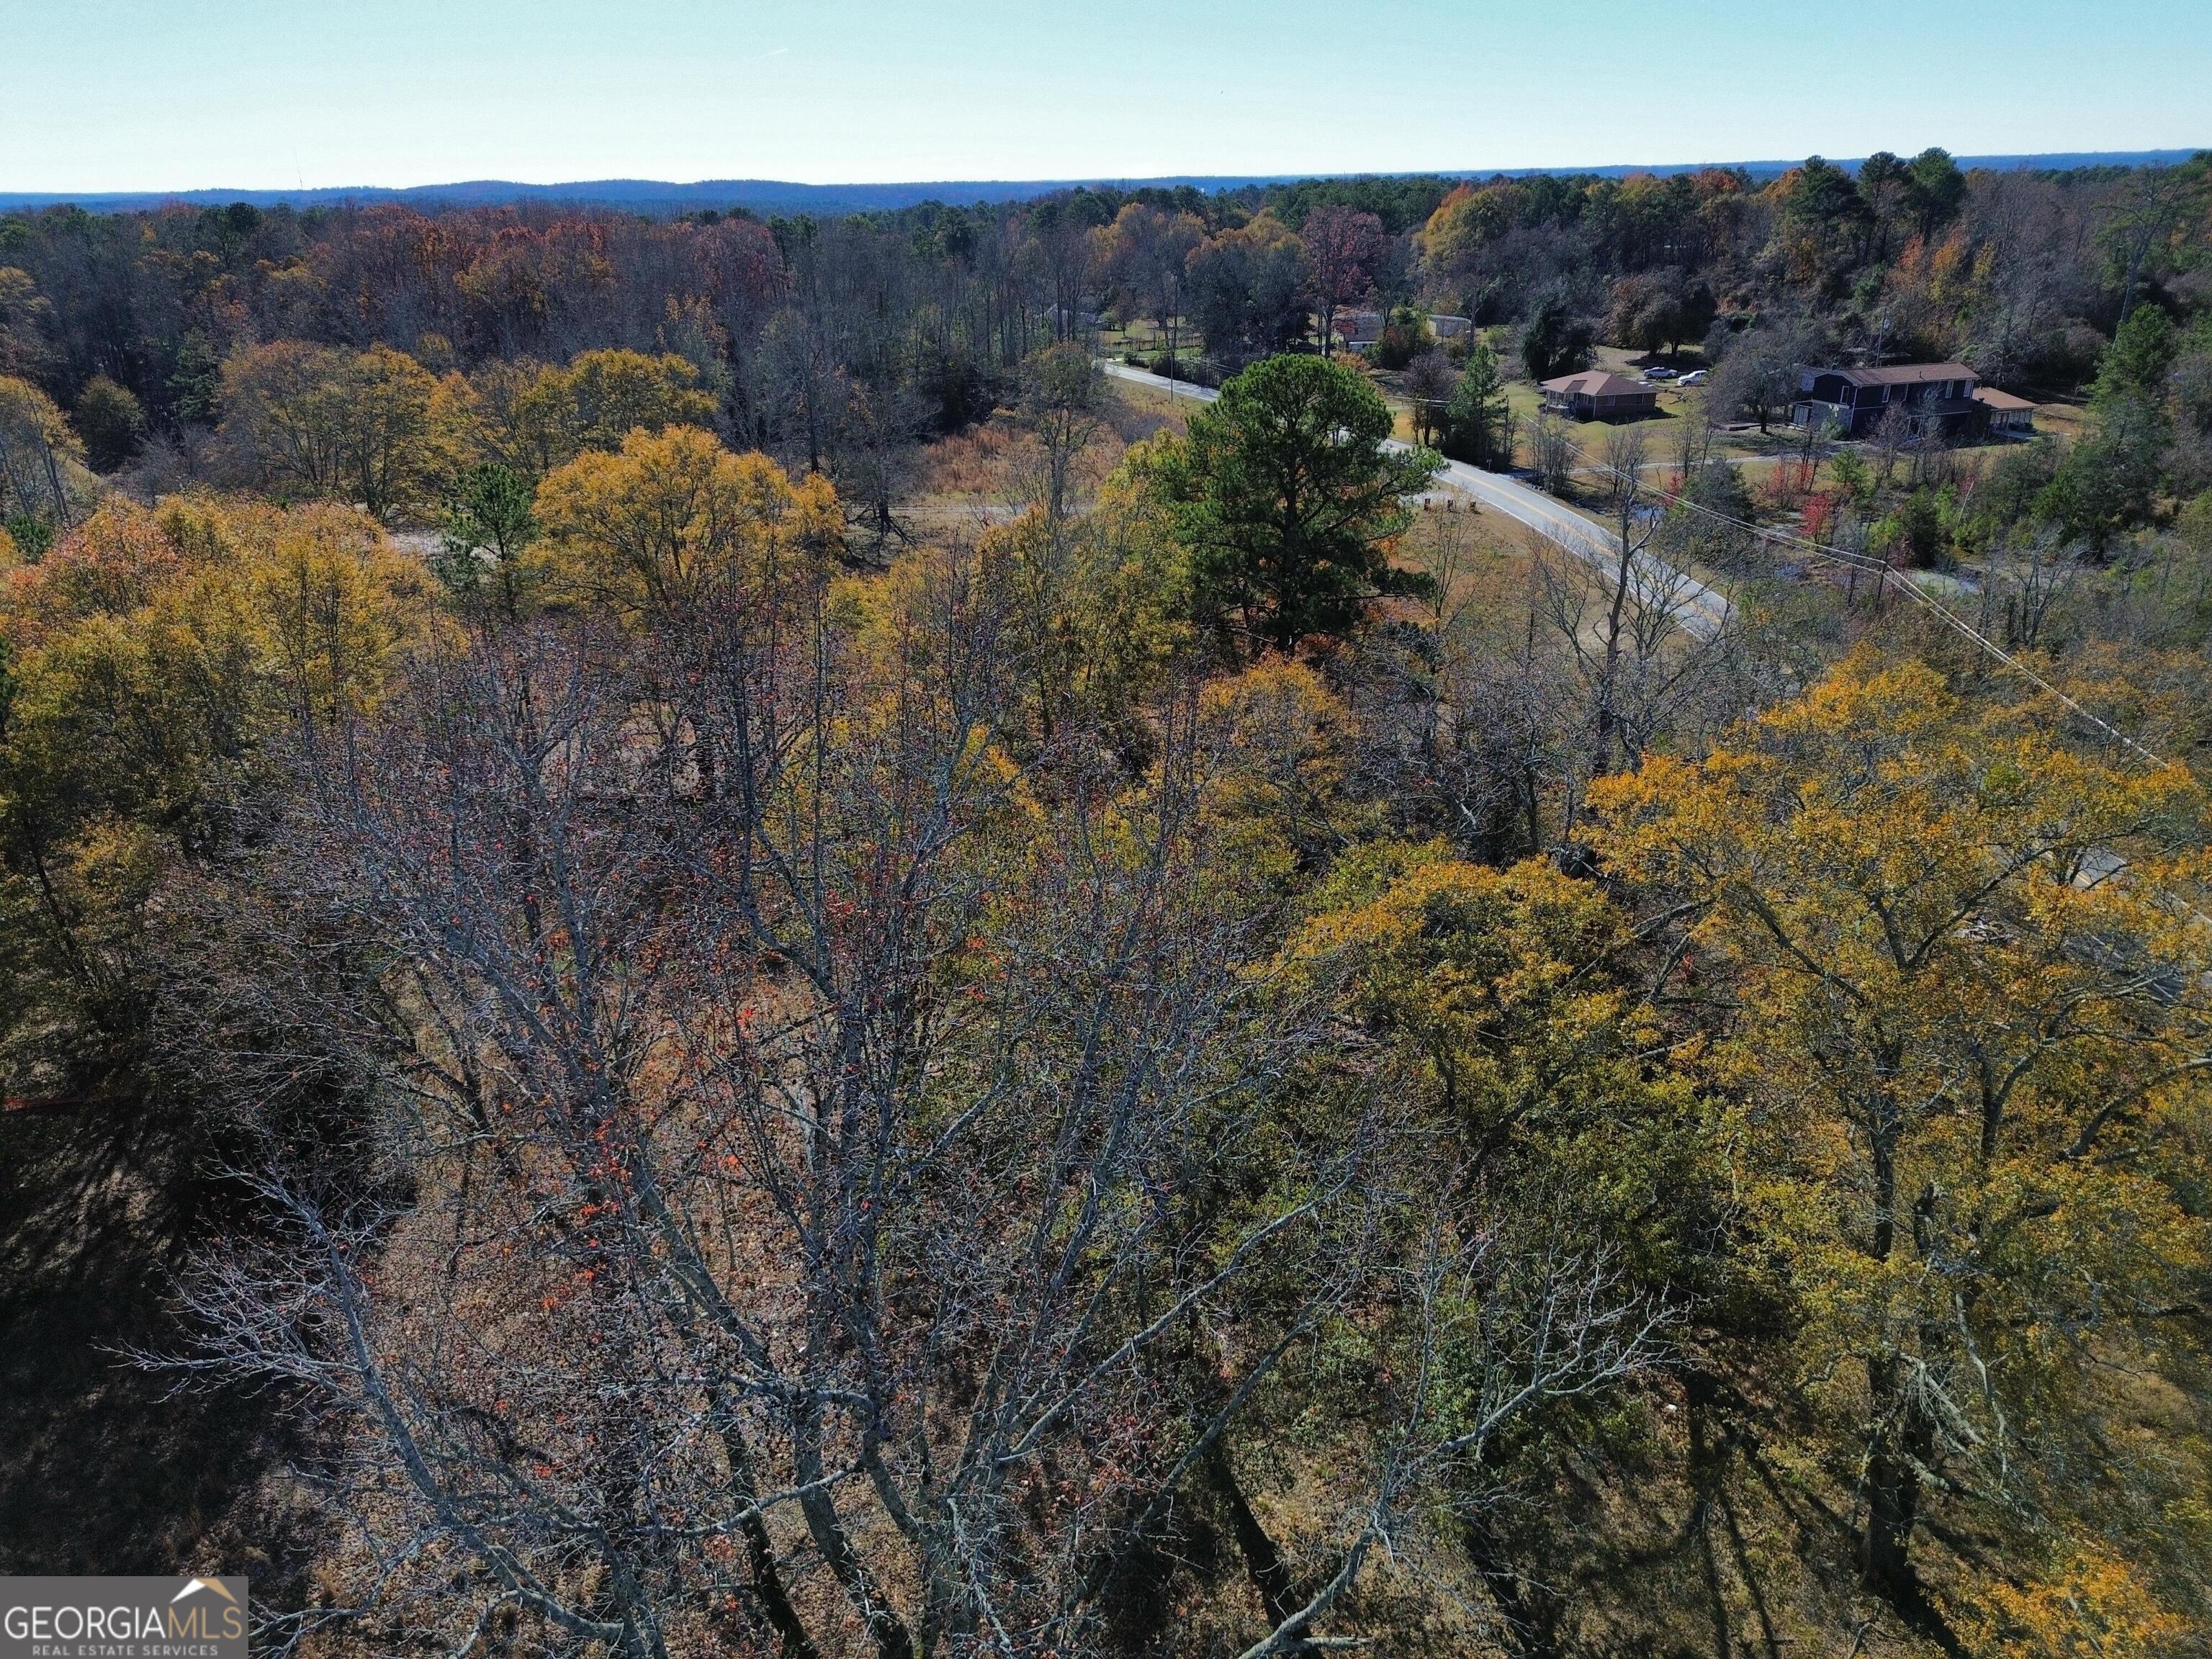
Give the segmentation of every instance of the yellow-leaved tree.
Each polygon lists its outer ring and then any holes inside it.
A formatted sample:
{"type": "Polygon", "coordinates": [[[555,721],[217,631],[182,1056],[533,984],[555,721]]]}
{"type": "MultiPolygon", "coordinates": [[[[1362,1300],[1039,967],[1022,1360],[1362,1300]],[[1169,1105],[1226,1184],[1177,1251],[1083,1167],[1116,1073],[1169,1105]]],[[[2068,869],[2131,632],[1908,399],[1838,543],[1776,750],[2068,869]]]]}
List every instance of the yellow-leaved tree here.
{"type": "MultiPolygon", "coordinates": [[[[1577,1522],[1553,1527],[1588,1488],[1593,1443],[1621,1443],[1620,1400],[1610,1387],[1656,1357],[1656,1334],[1701,1291],[1717,1220],[1714,1117],[1634,981],[1632,918],[1597,885],[1538,860],[1500,870],[1469,863],[1441,846],[1370,840],[1336,857],[1264,978],[1287,1007],[1318,1003],[1351,1038],[1282,1088],[1271,1133],[1383,1139],[1398,1199],[1389,1224],[1407,1249],[1403,1302],[1381,1288],[1282,1372],[1254,1414],[1285,1437],[1266,1453],[1237,1436],[1207,1479],[1229,1510],[1254,1583],[1278,1620],[1297,1601],[1288,1562],[1329,1558],[1335,1516],[1295,1488],[1356,1491],[1365,1455],[1418,1469],[1426,1496],[1400,1541],[1473,1572],[1522,1653],[1564,1651],[1577,1522]],[[1352,1427],[1286,1457],[1282,1445],[1315,1421],[1352,1427]],[[1595,1370],[1553,1363],[1577,1343],[1595,1370]],[[1505,1490],[1537,1501],[1509,1506],[1494,1501],[1505,1490]]],[[[1304,666],[1272,663],[1224,683],[1200,727],[1225,756],[1209,839],[1253,877],[1279,879],[1302,843],[1320,846],[1328,823],[1350,823],[1330,752],[1342,732],[1316,718],[1322,689],[1304,666]]]]}
{"type": "Polygon", "coordinates": [[[1642,1257],[1640,1269],[1655,1279],[1672,1272],[1669,1248],[1657,1242],[1682,1225],[1700,1182],[1692,1169],[1705,1113],[1688,1070],[1654,1060],[1668,1050],[1661,1024],[1627,978],[1630,919],[1597,884],[1564,874],[1550,860],[1529,860],[1504,870],[1471,864],[1438,848],[1376,842],[1346,857],[1316,895],[1315,912],[1291,942],[1293,960],[1334,963],[1344,972],[1348,1010],[1385,1045],[1396,1096],[1416,1100],[1445,1129],[1470,1180],[1504,1180],[1613,1217],[1602,1244],[1642,1257]]]}
{"type": "MultiPolygon", "coordinates": [[[[1678,971],[1717,1003],[1713,1075],[1738,1101],[1736,1179],[1756,1261],[1796,1310],[1789,1380],[1832,1476],[1853,1494],[1862,1582],[1925,1636],[1956,1650],[1961,1630],[1990,1620],[1996,1651],[2023,1639],[1990,1598],[2001,1586],[1975,1539],[2010,1533],[2022,1558],[2064,1564],[2118,1548],[2153,1605],[2193,1592],[2175,1565],[2212,1547],[2199,1492],[2207,1475],[2201,1406],[2188,1403],[2212,1239],[2205,1221],[2203,1146],[2212,1125],[2212,926],[2197,905],[2204,871],[2200,791],[2183,768],[2086,757],[2045,734],[2048,714],[1969,707],[1929,667],[1858,655],[1699,763],[1661,758],[1597,788],[1597,850],[1612,872],[1692,909],[1678,971]],[[1943,1547],[1940,1579],[1923,1571],[1927,1540],[1943,1547]]],[[[2043,1605],[2013,1584],[2014,1607],[2043,1605]]]]}
{"type": "Polygon", "coordinates": [[[842,545],[842,518],[832,484],[818,474],[794,481],[772,459],[758,453],[732,454],[708,432],[681,425],[660,433],[632,430],[617,453],[587,452],[553,471],[538,489],[538,515],[545,532],[555,592],[633,615],[685,610],[715,592],[736,586],[774,594],[833,557],[842,545]]]}
{"type": "Polygon", "coordinates": [[[50,537],[87,511],[97,494],[97,482],[86,467],[83,447],[60,410],[41,390],[26,380],[0,374],[0,520],[12,520],[34,541],[33,552],[50,537]]]}
{"type": "Polygon", "coordinates": [[[700,387],[698,369],[683,356],[612,349],[582,352],[565,368],[526,362],[492,363],[476,377],[473,388],[480,447],[490,459],[536,479],[588,450],[615,450],[634,429],[656,433],[674,426],[708,424],[716,414],[715,398],[700,387]]]}
{"type": "Polygon", "coordinates": [[[0,915],[10,948],[0,973],[0,1047],[15,1045],[3,1058],[37,1070],[57,1042],[82,1060],[131,1043],[145,1012],[137,951],[149,903],[167,870],[218,854],[272,781],[270,738],[283,726],[309,732],[376,700],[397,664],[435,627],[422,566],[394,550],[372,520],[349,508],[170,501],[159,514],[112,501],[67,535],[41,562],[13,571],[0,610],[0,915]]]}
{"type": "Polygon", "coordinates": [[[1188,644],[1188,629],[1179,616],[1180,561],[1172,546],[1139,516],[1116,504],[1079,520],[1059,523],[1042,507],[983,533],[976,548],[976,578],[982,599],[1000,624],[1003,666],[1024,693],[1006,720],[1014,744],[1027,754],[1046,750],[1071,726],[1091,738],[1106,732],[1125,761],[1139,762],[1153,747],[1155,735],[1141,705],[1163,687],[1174,659],[1188,644]]]}
{"type": "Polygon", "coordinates": [[[470,421],[466,388],[456,375],[440,379],[410,356],[379,344],[357,354],[288,340],[242,349],[224,363],[221,386],[222,434],[233,465],[263,489],[295,497],[334,499],[361,505],[380,520],[434,501],[461,459],[470,421]]]}

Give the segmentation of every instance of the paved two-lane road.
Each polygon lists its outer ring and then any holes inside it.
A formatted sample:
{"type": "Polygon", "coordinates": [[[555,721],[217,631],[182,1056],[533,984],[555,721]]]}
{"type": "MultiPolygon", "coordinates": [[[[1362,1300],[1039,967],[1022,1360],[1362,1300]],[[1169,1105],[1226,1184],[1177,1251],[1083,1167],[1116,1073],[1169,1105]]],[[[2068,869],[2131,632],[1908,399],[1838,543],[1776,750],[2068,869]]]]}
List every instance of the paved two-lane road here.
{"type": "MultiPolygon", "coordinates": [[[[1521,523],[1612,579],[1618,572],[1620,548],[1614,537],[1541,493],[1501,475],[1486,472],[1461,462],[1447,461],[1437,485],[1470,497],[1521,523]]],[[[1678,624],[1694,638],[1706,639],[1717,633],[1728,619],[1730,607],[1725,597],[1647,552],[1638,552],[1632,561],[1631,580],[1635,592],[1647,602],[1666,601],[1678,624]]],[[[1108,375],[1198,401],[1211,402],[1219,395],[1216,391],[1172,380],[1121,363],[1101,362],[1108,375]]],[[[1392,439],[1386,447],[1401,451],[1411,447],[1392,439]]]]}

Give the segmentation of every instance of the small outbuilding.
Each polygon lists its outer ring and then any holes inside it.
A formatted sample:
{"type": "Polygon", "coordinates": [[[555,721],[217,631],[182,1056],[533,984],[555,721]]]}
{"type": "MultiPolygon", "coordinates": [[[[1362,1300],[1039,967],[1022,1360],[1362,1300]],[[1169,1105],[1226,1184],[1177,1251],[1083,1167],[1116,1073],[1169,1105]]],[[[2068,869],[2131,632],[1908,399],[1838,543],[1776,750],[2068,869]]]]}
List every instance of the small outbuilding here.
{"type": "Polygon", "coordinates": [[[1379,342],[1387,319],[1383,313],[1367,310],[1350,310],[1338,313],[1336,319],[1337,331],[1346,349],[1356,351],[1368,349],[1379,342]]]}
{"type": "Polygon", "coordinates": [[[1987,410],[1987,429],[1995,435],[2029,437],[2034,431],[2033,416],[2037,406],[2031,401],[1987,386],[1977,386],[1972,398],[1987,410]]]}
{"type": "Polygon", "coordinates": [[[1635,420],[1657,412],[1657,389],[1605,370],[1595,369],[1541,382],[1546,408],[1578,421],[1635,420]]]}

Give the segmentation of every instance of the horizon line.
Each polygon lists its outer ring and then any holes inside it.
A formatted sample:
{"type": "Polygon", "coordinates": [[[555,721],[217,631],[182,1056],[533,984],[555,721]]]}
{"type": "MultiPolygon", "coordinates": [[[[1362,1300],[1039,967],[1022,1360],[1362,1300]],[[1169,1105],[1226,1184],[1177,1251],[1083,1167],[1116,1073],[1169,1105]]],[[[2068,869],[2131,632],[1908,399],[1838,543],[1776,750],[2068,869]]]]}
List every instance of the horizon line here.
{"type": "MultiPolygon", "coordinates": [[[[1361,179],[1480,179],[1540,176],[1668,176],[1711,169],[1776,173],[1802,165],[1808,157],[1498,167],[1372,168],[1261,173],[1194,173],[1152,175],[1091,173],[1050,179],[856,179],[826,183],[767,178],[720,177],[684,180],[623,175],[539,182],[495,178],[447,180],[417,185],[223,185],[52,191],[0,189],[0,211],[30,206],[152,204],[220,198],[277,204],[295,198],[330,201],[357,197],[434,198],[455,193],[566,194],[602,190],[656,193],[660,199],[684,193],[773,191],[795,197],[844,192],[985,190],[1012,200],[1017,191],[1043,193],[1082,188],[1170,188],[1188,185],[1218,191],[1271,185],[1361,179]]],[[[2070,171],[2102,165],[2152,166],[2186,161],[2212,148],[2193,147],[1954,155],[1961,168],[2070,171]]],[[[1857,155],[1822,158],[1845,167],[1867,159],[1857,155]]]]}

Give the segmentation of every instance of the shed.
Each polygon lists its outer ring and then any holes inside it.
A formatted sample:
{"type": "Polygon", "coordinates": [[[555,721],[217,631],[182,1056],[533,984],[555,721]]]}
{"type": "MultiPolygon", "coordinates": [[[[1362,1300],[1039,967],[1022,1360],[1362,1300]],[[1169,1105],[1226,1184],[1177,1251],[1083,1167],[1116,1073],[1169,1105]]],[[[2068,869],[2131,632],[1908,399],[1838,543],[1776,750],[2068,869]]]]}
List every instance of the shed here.
{"type": "Polygon", "coordinates": [[[1988,429],[1996,434],[2029,435],[2034,431],[2033,416],[2037,406],[2031,401],[1990,386],[1977,386],[1972,395],[1973,400],[1987,409],[1988,429]]]}

